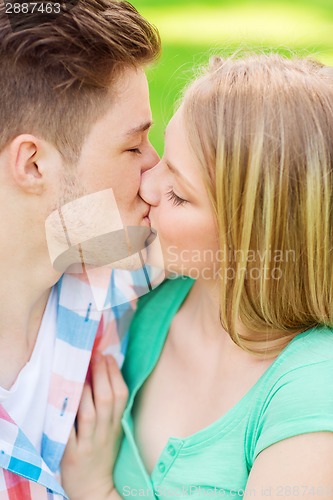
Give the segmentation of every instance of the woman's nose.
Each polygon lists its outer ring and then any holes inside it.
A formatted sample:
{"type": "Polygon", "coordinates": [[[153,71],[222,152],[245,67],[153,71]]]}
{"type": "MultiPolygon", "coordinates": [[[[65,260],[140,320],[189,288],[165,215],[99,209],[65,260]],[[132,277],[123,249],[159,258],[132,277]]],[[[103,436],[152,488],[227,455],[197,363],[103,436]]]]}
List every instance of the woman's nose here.
{"type": "Polygon", "coordinates": [[[160,198],[160,184],[161,162],[160,162],[152,168],[144,172],[141,177],[141,182],[139,194],[144,201],[150,205],[154,206],[158,205],[160,198]]]}

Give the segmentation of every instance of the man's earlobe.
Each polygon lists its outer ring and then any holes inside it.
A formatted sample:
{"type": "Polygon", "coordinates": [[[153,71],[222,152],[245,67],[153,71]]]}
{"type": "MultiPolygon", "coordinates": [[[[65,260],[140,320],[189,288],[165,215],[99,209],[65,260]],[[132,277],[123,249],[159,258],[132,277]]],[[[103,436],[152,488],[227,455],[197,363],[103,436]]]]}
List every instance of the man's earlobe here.
{"type": "Polygon", "coordinates": [[[9,166],[13,181],[20,188],[25,192],[38,195],[44,191],[44,182],[43,173],[39,165],[39,160],[42,154],[42,141],[34,136],[29,134],[23,134],[16,137],[9,145],[9,166]]]}

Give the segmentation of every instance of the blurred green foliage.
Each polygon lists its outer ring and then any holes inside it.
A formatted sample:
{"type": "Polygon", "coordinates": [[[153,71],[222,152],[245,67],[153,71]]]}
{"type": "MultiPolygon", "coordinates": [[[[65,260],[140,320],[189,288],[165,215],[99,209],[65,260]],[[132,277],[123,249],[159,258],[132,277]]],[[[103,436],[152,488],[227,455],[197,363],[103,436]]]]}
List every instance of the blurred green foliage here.
{"type": "Polygon", "coordinates": [[[240,49],[267,51],[277,51],[286,55],[297,54],[303,56],[315,57],[324,63],[333,65],[333,0],[163,0],[129,0],[137,9],[159,29],[161,35],[163,49],[162,56],[158,63],[148,71],[153,116],[155,124],[150,135],[151,139],[159,154],[163,154],[163,135],[166,124],[172,115],[177,101],[180,97],[182,89],[196,74],[198,67],[206,64],[210,55],[217,53],[223,56],[229,55],[240,49]]]}

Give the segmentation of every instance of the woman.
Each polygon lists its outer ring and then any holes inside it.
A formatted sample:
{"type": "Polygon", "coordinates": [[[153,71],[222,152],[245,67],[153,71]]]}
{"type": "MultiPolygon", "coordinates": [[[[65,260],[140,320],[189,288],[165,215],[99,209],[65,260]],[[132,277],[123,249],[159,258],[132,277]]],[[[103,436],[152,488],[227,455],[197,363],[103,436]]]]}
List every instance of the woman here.
{"type": "Polygon", "coordinates": [[[64,482],[72,499],[144,496],[167,498],[174,496],[275,497],[295,495],[310,498],[321,495],[333,500],[333,226],[333,77],[330,69],[309,60],[289,60],[276,55],[260,55],[237,59],[213,59],[208,70],[188,88],[181,105],[167,128],[165,154],[157,166],[143,175],[141,195],[151,206],[149,220],[160,236],[166,268],[173,277],[141,300],[131,328],[131,336],[123,370],[130,397],[123,418],[124,436],[112,479],[108,478],[117,449],[120,414],[126,398],[123,382],[114,365],[108,372],[104,360],[96,364],[94,387],[94,405],[88,388],[77,420],[83,435],[73,436],[66,454],[64,482]],[[114,398],[107,411],[100,401],[105,393],[114,398]],[[96,464],[103,450],[109,449],[99,469],[96,464]],[[86,457],[79,453],[82,442],[89,444],[86,457]],[[91,422],[84,407],[92,410],[91,422]],[[110,419],[113,431],[107,431],[110,419]]]}

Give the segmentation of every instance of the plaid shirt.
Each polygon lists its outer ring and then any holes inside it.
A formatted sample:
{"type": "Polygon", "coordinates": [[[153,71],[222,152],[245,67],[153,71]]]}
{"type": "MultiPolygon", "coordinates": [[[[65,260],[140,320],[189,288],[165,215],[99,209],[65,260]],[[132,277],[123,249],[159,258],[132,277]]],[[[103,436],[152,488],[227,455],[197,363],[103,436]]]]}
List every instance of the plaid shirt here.
{"type": "MultiPolygon", "coordinates": [[[[58,481],[60,463],[70,431],[74,423],[93,348],[112,354],[122,363],[126,346],[127,330],[135,308],[136,297],[148,292],[148,287],[134,282],[139,274],[122,271],[117,276],[117,271],[111,275],[104,303],[119,304],[100,312],[94,305],[97,292],[101,295],[101,290],[94,289],[84,275],[64,275],[56,285],[58,295],[57,330],[47,410],[42,435],[42,448],[41,455],[0,404],[0,500],[61,500],[68,498],[58,481]]],[[[38,387],[32,387],[31,390],[38,391],[38,387]]]]}

